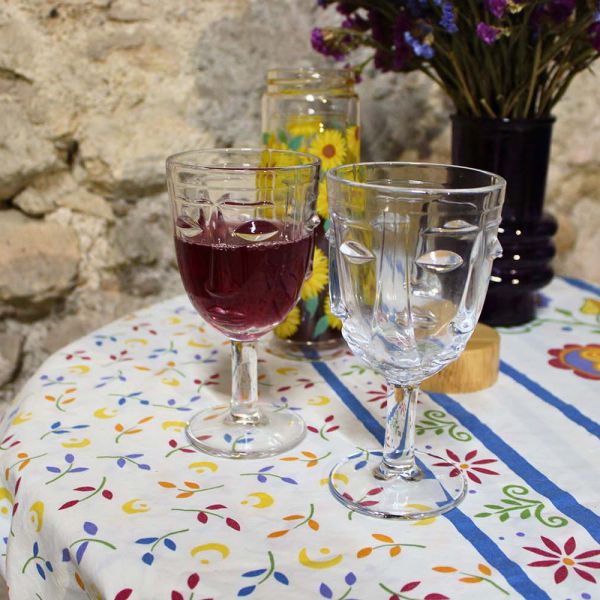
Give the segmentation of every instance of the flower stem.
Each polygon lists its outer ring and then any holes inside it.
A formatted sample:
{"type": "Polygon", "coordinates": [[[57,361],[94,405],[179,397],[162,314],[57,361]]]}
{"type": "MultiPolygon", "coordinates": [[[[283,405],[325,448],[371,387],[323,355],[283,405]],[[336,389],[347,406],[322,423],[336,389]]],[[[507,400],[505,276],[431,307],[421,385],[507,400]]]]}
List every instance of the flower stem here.
{"type": "Polygon", "coordinates": [[[413,544],[393,543],[390,543],[386,544],[381,544],[373,547],[373,549],[377,549],[387,547],[411,547],[426,548],[426,546],[417,544],[413,544]]]}
{"type": "Polygon", "coordinates": [[[460,572],[460,574],[464,575],[469,577],[478,578],[489,583],[500,591],[506,595],[510,595],[509,592],[501,587],[489,578],[482,576],[478,574],[472,574],[464,572],[460,572]]]}
{"type": "Polygon", "coordinates": [[[43,562],[45,562],[45,559],[42,557],[38,555],[39,556],[32,556],[27,560],[22,569],[22,573],[25,573],[25,571],[30,562],[34,560],[39,560],[43,562]]]}
{"type": "Polygon", "coordinates": [[[69,473],[72,467],[73,463],[71,463],[66,470],[58,475],[52,479],[44,483],[47,485],[55,481],[56,481],[68,473],[69,473]]]}
{"type": "Polygon", "coordinates": [[[153,551],[156,546],[163,540],[168,537],[189,531],[189,528],[181,530],[179,530],[170,532],[160,537],[151,547],[150,551],[153,551]]]}
{"type": "Polygon", "coordinates": [[[270,565],[269,569],[265,576],[259,581],[258,581],[257,585],[260,585],[270,577],[274,571],[275,567],[274,558],[272,553],[269,549],[268,554],[270,565]]]}
{"type": "Polygon", "coordinates": [[[195,512],[197,513],[202,512],[222,519],[225,517],[215,512],[204,509],[187,509],[173,508],[170,510],[174,511],[183,512],[195,512]]]}
{"type": "Polygon", "coordinates": [[[294,529],[298,528],[307,523],[314,515],[314,504],[310,503],[310,511],[308,516],[301,522],[292,529],[294,529]]]}
{"type": "Polygon", "coordinates": [[[106,541],[93,538],[82,538],[75,541],[69,545],[69,548],[71,548],[75,545],[82,542],[93,542],[101,544],[106,546],[112,549],[116,549],[116,546],[113,545],[106,541]]]}
{"type": "Polygon", "coordinates": [[[95,489],[92,493],[85,497],[79,500],[79,502],[82,502],[92,497],[98,493],[102,490],[106,482],[106,478],[107,477],[103,476],[101,483],[96,490],[95,489]]]}

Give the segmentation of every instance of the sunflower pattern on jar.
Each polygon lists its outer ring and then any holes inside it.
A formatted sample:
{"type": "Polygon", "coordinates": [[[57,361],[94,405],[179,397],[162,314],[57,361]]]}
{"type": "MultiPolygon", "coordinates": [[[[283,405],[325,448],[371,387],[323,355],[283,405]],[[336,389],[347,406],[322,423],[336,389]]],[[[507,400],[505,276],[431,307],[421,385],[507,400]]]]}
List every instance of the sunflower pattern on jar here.
{"type": "Polygon", "coordinates": [[[331,168],[360,160],[360,133],[358,107],[358,98],[354,90],[355,76],[346,69],[327,69],[323,70],[282,68],[269,71],[267,92],[263,97],[263,144],[268,148],[307,152],[321,159],[321,176],[316,199],[316,211],[321,221],[315,232],[315,247],[312,272],[302,288],[301,298],[298,304],[299,312],[292,313],[274,332],[277,337],[288,342],[291,355],[305,343],[322,355],[319,345],[335,344],[341,349],[341,323],[331,312],[329,307],[328,272],[328,244],[325,236],[329,228],[329,213],[326,182],[326,173],[331,168]]]}

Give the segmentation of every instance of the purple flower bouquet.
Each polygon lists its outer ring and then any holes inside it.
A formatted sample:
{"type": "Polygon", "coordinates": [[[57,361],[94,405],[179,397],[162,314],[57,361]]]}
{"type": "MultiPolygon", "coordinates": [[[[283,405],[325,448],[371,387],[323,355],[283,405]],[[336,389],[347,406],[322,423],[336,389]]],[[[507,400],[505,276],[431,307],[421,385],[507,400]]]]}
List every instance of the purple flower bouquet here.
{"type": "Polygon", "coordinates": [[[371,47],[375,52],[356,68],[360,72],[371,60],[377,70],[398,72],[421,71],[441,86],[453,101],[459,114],[465,116],[497,118],[537,118],[549,116],[553,107],[563,95],[576,74],[589,67],[600,54],[600,4],[597,0],[317,0],[322,8],[334,4],[344,20],[339,28],[315,28],[312,33],[312,46],[321,53],[341,61],[359,47],[371,47]]]}

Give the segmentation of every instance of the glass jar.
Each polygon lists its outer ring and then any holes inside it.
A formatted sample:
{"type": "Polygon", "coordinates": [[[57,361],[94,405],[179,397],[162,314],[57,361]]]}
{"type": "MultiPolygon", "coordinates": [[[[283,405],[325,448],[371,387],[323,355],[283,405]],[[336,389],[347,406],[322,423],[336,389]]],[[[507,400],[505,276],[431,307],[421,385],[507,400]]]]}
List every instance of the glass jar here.
{"type": "Polygon", "coordinates": [[[316,209],[322,221],[315,231],[315,247],[311,274],[302,286],[301,299],[283,323],[275,329],[275,337],[270,347],[274,353],[290,358],[315,360],[331,358],[343,353],[346,348],[341,335],[341,321],[331,313],[328,284],[328,244],[325,236],[329,226],[329,217],[325,176],[328,169],[343,164],[358,162],[360,157],[359,100],[354,88],[355,74],[349,69],[278,68],[267,71],[267,90],[262,99],[262,128],[264,146],[275,149],[289,149],[311,153],[321,159],[322,165],[316,209]]]}

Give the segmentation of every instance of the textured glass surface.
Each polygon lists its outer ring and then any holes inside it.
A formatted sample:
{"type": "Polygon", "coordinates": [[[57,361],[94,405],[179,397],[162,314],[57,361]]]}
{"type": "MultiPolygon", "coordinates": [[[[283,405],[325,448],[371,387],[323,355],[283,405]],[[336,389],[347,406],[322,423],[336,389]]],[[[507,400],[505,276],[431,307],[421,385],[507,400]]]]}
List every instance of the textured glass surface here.
{"type": "Polygon", "coordinates": [[[484,302],[493,260],[501,251],[497,238],[505,181],[492,174],[460,167],[403,163],[367,163],[340,167],[327,174],[332,225],[329,235],[331,247],[330,280],[331,310],[343,323],[342,333],[352,351],[370,367],[383,373],[394,396],[389,399],[385,442],[383,452],[369,452],[368,467],[357,476],[357,456],[347,458],[332,471],[330,486],[336,498],[354,510],[380,517],[419,518],[444,512],[462,501],[466,491],[466,478],[451,481],[440,465],[447,466],[445,459],[414,449],[414,426],[419,384],[459,357],[475,327],[484,302]],[[382,490],[376,507],[368,507],[353,499],[362,498],[378,485],[382,490]]]}

